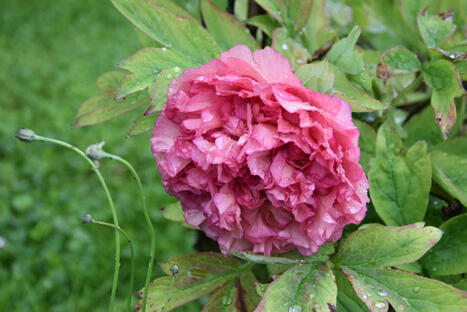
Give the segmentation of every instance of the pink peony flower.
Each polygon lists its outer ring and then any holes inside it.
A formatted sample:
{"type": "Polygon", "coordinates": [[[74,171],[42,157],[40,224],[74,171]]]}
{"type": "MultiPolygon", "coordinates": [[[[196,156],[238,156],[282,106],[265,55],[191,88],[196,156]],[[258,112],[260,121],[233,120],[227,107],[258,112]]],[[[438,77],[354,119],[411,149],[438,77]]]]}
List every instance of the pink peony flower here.
{"type": "Polygon", "coordinates": [[[306,89],[294,74],[288,61],[270,47],[252,52],[245,46],[239,45],[221,54],[220,59],[215,59],[198,68],[185,70],[182,75],[171,83],[165,108],[156,121],[152,140],[152,148],[166,191],[181,200],[186,221],[191,225],[199,227],[211,238],[217,240],[223,249],[240,251],[249,250],[267,255],[286,252],[297,248],[301,254],[309,256],[318,251],[319,246],[340,239],[345,224],[361,222],[366,212],[368,182],[358,162],[360,153],[358,145],[359,132],[352,122],[350,106],[341,99],[306,89]]]}

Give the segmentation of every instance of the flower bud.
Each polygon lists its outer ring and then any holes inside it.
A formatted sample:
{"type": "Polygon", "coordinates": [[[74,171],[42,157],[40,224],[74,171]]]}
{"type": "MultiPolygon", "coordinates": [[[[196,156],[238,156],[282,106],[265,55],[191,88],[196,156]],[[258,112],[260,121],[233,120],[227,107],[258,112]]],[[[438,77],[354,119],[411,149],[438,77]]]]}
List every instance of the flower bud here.
{"type": "Polygon", "coordinates": [[[178,273],[180,268],[177,264],[173,264],[170,268],[170,270],[173,276],[177,274],[178,273]]]}
{"type": "Polygon", "coordinates": [[[37,138],[36,134],[31,129],[25,128],[21,128],[16,132],[15,136],[20,140],[24,142],[30,142],[36,140],[37,138]]]}
{"type": "Polygon", "coordinates": [[[89,214],[84,214],[82,217],[82,223],[85,224],[90,223],[92,219],[91,215],[89,214]]]}
{"type": "Polygon", "coordinates": [[[105,145],[105,141],[103,141],[98,143],[89,145],[86,149],[85,152],[88,157],[95,161],[99,161],[100,159],[104,157],[105,153],[103,150],[103,146],[105,145]]]}

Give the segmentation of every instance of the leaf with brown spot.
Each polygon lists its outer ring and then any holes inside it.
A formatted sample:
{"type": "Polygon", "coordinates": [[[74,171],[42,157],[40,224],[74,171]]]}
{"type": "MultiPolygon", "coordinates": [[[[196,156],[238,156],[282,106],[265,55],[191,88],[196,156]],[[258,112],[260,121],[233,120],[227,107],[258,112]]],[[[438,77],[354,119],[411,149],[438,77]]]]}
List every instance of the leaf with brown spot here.
{"type": "Polygon", "coordinates": [[[437,124],[438,123],[444,138],[446,139],[455,124],[456,116],[456,108],[453,102],[454,98],[458,97],[464,94],[465,92],[460,80],[459,74],[455,66],[450,61],[440,59],[429,63],[423,66],[422,71],[425,82],[432,88],[431,104],[435,112],[437,124]]]}
{"type": "Polygon", "coordinates": [[[255,285],[256,281],[254,275],[249,271],[243,273],[237,278],[214,292],[201,312],[252,312],[257,306],[261,298],[260,298],[256,292],[255,285]]]}

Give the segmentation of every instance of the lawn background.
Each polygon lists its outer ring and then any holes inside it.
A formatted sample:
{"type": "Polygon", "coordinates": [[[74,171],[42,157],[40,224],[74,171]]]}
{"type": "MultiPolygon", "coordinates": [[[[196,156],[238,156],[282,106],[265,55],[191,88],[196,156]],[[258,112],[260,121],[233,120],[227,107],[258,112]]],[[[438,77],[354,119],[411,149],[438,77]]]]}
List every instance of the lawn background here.
{"type": "MultiPolygon", "coordinates": [[[[67,140],[83,149],[88,145],[103,140],[107,142],[106,149],[129,160],[141,175],[146,190],[148,206],[156,228],[157,240],[156,257],[158,261],[193,250],[194,232],[162,219],[159,208],[175,200],[164,194],[151,153],[147,135],[129,139],[123,138],[134,115],[126,115],[104,125],[73,130],[71,126],[74,114],[79,104],[97,92],[95,81],[101,73],[113,69],[115,63],[141,48],[134,29],[112,6],[110,1],[92,0],[73,1],[69,0],[1,0],[0,8],[0,236],[6,240],[6,246],[0,250],[0,311],[105,311],[110,291],[114,254],[113,231],[91,224],[81,225],[81,215],[89,212],[95,219],[110,221],[111,217],[104,194],[95,175],[81,158],[72,152],[56,146],[38,143],[24,144],[14,138],[15,131],[21,127],[31,128],[39,134],[67,140]]],[[[142,287],[145,275],[149,242],[136,187],[125,168],[106,160],[101,167],[114,197],[122,226],[134,241],[137,255],[136,286],[142,287]]],[[[118,311],[122,311],[129,278],[129,250],[123,241],[122,265],[118,295],[118,311]]],[[[185,311],[199,311],[199,305],[195,303],[181,309],[185,311]]],[[[153,277],[162,274],[158,268],[153,277]]]]}

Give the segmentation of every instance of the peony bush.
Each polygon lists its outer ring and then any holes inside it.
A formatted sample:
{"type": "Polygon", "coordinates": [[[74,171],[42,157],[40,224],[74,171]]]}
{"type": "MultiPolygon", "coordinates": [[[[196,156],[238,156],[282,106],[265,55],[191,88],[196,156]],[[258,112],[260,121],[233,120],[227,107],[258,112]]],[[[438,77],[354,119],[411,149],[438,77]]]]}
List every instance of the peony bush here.
{"type": "MultiPolygon", "coordinates": [[[[157,277],[150,285],[156,240],[147,211],[143,209],[152,238],[146,284],[139,287],[137,311],[170,311],[196,299],[204,305],[203,311],[303,312],[308,311],[406,311],[467,312],[467,181],[466,96],[463,81],[467,81],[467,7],[462,1],[334,0],[235,0],[111,0],[117,10],[134,25],[143,48],[117,64],[118,70],[103,74],[96,83],[101,93],[85,101],[77,111],[75,127],[94,125],[139,108],[140,113],[128,132],[128,137],[152,132],[149,143],[167,193],[174,196],[174,203],[161,212],[167,219],[203,232],[195,254],[157,259],[165,276],[157,277]]],[[[86,215],[84,221],[116,228],[116,263],[109,310],[114,310],[119,263],[119,235],[128,236],[121,228],[109,194],[114,223],[99,222],[86,215]]],[[[127,166],[143,191],[141,183],[128,161],[103,151],[103,142],[87,149],[88,160],[109,193],[95,163],[108,157],[127,166]]],[[[45,141],[76,149],[63,142],[39,136],[23,129],[16,136],[25,141],[45,141]]],[[[126,304],[129,311],[133,306],[131,293],[126,304]]],[[[151,163],[147,169],[157,171],[151,163]]]]}

